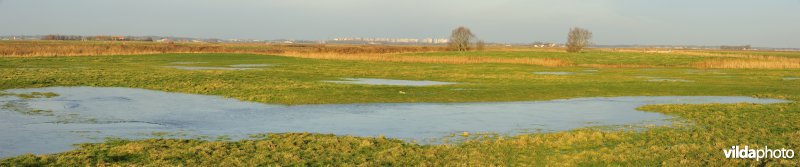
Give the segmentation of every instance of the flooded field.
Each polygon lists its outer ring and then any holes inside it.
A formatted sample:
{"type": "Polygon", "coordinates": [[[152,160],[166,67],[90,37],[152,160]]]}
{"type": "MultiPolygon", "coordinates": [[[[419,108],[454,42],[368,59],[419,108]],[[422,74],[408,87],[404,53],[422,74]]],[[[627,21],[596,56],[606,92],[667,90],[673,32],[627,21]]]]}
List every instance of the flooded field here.
{"type": "Polygon", "coordinates": [[[206,137],[210,138],[225,137],[233,139],[243,139],[252,134],[275,132],[307,132],[362,136],[384,136],[394,138],[423,141],[439,138],[460,132],[510,134],[561,131],[590,126],[643,124],[668,125],[671,117],[660,113],[636,111],[637,107],[649,104],[689,104],[712,103],[777,103],[783,100],[744,97],[702,96],[613,97],[609,98],[582,98],[559,100],[522,102],[462,103],[404,103],[301,105],[293,106],[275,105],[247,102],[215,96],[185,94],[127,88],[73,87],[52,87],[48,88],[6,90],[5,96],[0,96],[0,138],[0,157],[14,156],[26,153],[53,153],[72,149],[72,144],[101,141],[107,137],[135,139],[152,137],[156,134],[168,134],[172,137],[191,138],[206,137]]]}
{"type": "Polygon", "coordinates": [[[370,78],[342,78],[341,80],[333,81],[323,81],[326,82],[346,84],[354,84],[375,85],[379,85],[400,86],[425,86],[446,85],[457,84],[459,83],[451,82],[427,81],[403,80],[384,79],[370,78]]]}

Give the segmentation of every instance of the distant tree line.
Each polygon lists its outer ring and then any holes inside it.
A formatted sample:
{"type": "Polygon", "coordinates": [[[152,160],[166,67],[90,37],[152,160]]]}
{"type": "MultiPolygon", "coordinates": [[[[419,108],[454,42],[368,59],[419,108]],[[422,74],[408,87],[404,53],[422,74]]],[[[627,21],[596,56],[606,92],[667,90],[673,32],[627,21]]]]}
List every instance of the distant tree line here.
{"type": "Polygon", "coordinates": [[[42,40],[85,40],[85,37],[81,36],[76,36],[58,35],[47,35],[42,37],[42,40]]]}
{"type": "Polygon", "coordinates": [[[751,49],[751,45],[732,46],[723,45],[719,47],[721,48],[719,49],[726,50],[749,50],[751,49]]]}
{"type": "Polygon", "coordinates": [[[86,36],[66,35],[46,35],[41,38],[43,40],[80,40],[84,41],[88,40],[101,41],[145,41],[150,42],[155,41],[150,37],[142,37],[136,38],[138,37],[124,36],[86,36]]]}

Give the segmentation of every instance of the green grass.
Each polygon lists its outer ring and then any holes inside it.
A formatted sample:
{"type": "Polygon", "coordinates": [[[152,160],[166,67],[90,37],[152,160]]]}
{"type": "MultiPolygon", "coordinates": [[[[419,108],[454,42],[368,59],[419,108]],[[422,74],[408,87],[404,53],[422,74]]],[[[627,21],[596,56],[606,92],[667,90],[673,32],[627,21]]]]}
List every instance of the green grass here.
{"type": "MultiPolygon", "coordinates": [[[[579,54],[539,52],[476,52],[458,53],[418,53],[425,56],[477,56],[563,58],[578,64],[635,64],[665,66],[658,68],[603,68],[596,72],[587,72],[585,67],[545,67],[529,65],[495,64],[448,64],[373,62],[319,60],[257,55],[219,54],[174,54],[119,56],[33,58],[0,58],[0,89],[60,86],[90,86],[142,88],[165,91],[224,96],[263,103],[296,104],[393,102],[459,102],[520,101],[604,96],[681,95],[729,95],[767,97],[800,100],[800,80],[785,80],[781,78],[800,74],[798,69],[696,69],[680,67],[693,62],[701,61],[706,57],[653,54],[590,52],[579,54]],[[352,85],[319,82],[339,78],[377,78],[460,82],[464,84],[423,87],[352,85]],[[191,71],[168,68],[162,66],[224,66],[234,64],[275,64],[262,70],[228,71],[215,70],[191,71]],[[695,82],[648,82],[643,76],[691,80],[695,82]],[[531,72],[556,71],[576,72],[576,75],[538,75],[531,72]],[[186,65],[169,64],[189,61],[210,63],[186,65]]],[[[97,144],[86,144],[73,151],[50,155],[25,155],[0,161],[0,166],[44,165],[49,166],[135,165],[168,166],[230,166],[264,164],[279,165],[326,165],[409,166],[413,165],[444,166],[534,165],[601,166],[613,165],[634,166],[714,166],[771,164],[794,166],[800,165],[796,159],[760,161],[724,159],[722,150],[734,145],[782,147],[800,150],[800,102],[765,105],[743,104],[666,105],[646,106],[641,109],[678,116],[685,124],[675,127],[654,127],[643,130],[599,130],[590,128],[556,133],[544,133],[471,140],[463,143],[444,145],[419,145],[391,139],[295,133],[271,135],[265,138],[240,141],[220,141],[165,139],[154,139],[134,141],[114,140],[97,144]]]]}
{"type": "MultiPolygon", "coordinates": [[[[725,69],[709,70],[682,68],[608,68],[593,72],[582,71],[593,68],[575,67],[554,68],[528,65],[494,64],[473,64],[465,65],[417,63],[367,62],[320,60],[254,55],[215,54],[168,54],[162,55],[75,57],[41,58],[0,58],[0,89],[59,86],[92,86],[141,88],[165,91],[225,96],[243,100],[267,103],[292,104],[393,102],[459,102],[536,100],[600,96],[655,95],[738,95],[775,94],[800,91],[800,87],[787,86],[799,84],[797,81],[783,81],[783,77],[797,75],[800,70],[773,70],[725,69]],[[425,87],[350,85],[320,82],[324,80],[334,80],[340,78],[377,78],[461,82],[465,84],[425,87]],[[168,68],[163,66],[179,66],[170,62],[210,62],[203,64],[182,65],[187,66],[221,66],[236,64],[275,64],[262,70],[231,71],[217,70],[192,71],[168,68]],[[682,79],[696,81],[691,83],[649,82],[643,76],[682,79]],[[578,72],[574,75],[536,75],[531,72],[558,71],[578,72]],[[453,89],[465,89],[469,91],[458,91],[453,89]],[[398,94],[400,90],[407,94],[398,94]]],[[[671,59],[666,59],[663,64],[670,64],[671,59]]],[[[587,59],[595,55],[586,53],[587,59]]]]}
{"type": "Polygon", "coordinates": [[[567,60],[575,64],[595,64],[618,65],[637,65],[662,66],[688,66],[692,63],[698,62],[709,57],[680,55],[674,54],[642,53],[609,52],[595,51],[588,51],[581,53],[551,52],[521,51],[512,52],[500,51],[488,51],[486,52],[436,52],[424,53],[402,54],[409,56],[434,56],[447,57],[470,56],[485,56],[511,58],[555,58],[567,60]]]}

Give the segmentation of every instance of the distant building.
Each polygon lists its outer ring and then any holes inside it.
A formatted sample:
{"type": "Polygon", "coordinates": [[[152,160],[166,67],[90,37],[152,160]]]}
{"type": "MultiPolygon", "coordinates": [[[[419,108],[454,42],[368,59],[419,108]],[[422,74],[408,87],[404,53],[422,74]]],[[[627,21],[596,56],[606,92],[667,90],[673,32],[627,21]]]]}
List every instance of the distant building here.
{"type": "Polygon", "coordinates": [[[531,45],[536,48],[553,47],[557,47],[557,44],[555,43],[550,43],[540,42],[536,42],[531,45]]]}
{"type": "Polygon", "coordinates": [[[721,48],[719,49],[726,50],[750,50],[752,49],[750,45],[734,46],[728,46],[724,45],[719,47],[721,48]]]}
{"type": "Polygon", "coordinates": [[[409,44],[437,44],[446,43],[450,40],[446,39],[424,38],[425,39],[409,38],[365,38],[355,37],[356,38],[347,37],[345,38],[335,38],[329,41],[331,42],[338,43],[356,43],[377,44],[386,43],[409,44]]]}

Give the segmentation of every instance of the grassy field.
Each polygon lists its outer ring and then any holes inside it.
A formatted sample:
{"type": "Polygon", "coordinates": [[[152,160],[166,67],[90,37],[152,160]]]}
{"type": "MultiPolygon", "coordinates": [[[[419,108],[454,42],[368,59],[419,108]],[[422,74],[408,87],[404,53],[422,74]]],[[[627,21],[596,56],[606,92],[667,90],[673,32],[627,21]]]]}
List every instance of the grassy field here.
{"type": "MultiPolygon", "coordinates": [[[[690,95],[729,95],[765,97],[800,100],[800,80],[788,80],[787,77],[800,77],[800,68],[699,68],[696,63],[732,59],[751,59],[740,57],[728,57],[706,51],[704,55],[592,51],[581,53],[568,53],[553,51],[495,51],[483,52],[413,52],[378,56],[406,57],[393,61],[376,58],[368,60],[303,55],[270,56],[266,55],[211,53],[189,54],[184,53],[140,55],[61,57],[18,57],[0,58],[0,89],[64,86],[132,87],[175,92],[223,96],[249,101],[280,104],[314,104],[392,102],[466,102],[521,101],[605,96],[690,95]],[[320,82],[340,78],[375,78],[459,82],[463,84],[423,87],[351,85],[320,82]],[[261,70],[181,70],[164,66],[206,66],[221,67],[235,64],[273,64],[261,70]],[[533,63],[517,63],[522,60],[558,60],[567,64],[551,66],[533,63]],[[573,72],[573,75],[542,75],[533,72],[573,72]],[[677,79],[682,81],[652,82],[652,78],[677,79]],[[180,65],[174,62],[208,62],[196,64],[180,65]],[[424,57],[432,61],[411,61],[424,57]],[[447,61],[453,59],[474,61],[447,61]]],[[[268,137],[241,141],[212,141],[169,139],[155,139],[136,141],[115,140],[97,144],[86,144],[73,151],[50,155],[27,155],[1,160],[0,166],[37,165],[70,166],[115,165],[137,165],[167,166],[276,164],[281,165],[387,165],[400,166],[415,165],[438,166],[535,165],[578,166],[589,165],[688,166],[758,165],[763,164],[800,166],[797,159],[760,161],[724,159],[722,150],[734,145],[766,145],[772,147],[800,148],[800,102],[760,105],[749,104],[663,105],[641,107],[647,111],[664,113],[681,117],[686,124],[672,127],[653,127],[643,131],[618,130],[610,131],[589,128],[563,132],[471,139],[462,143],[442,145],[420,145],[391,139],[296,133],[290,134],[272,134],[268,137]]],[[[770,53],[764,55],[792,58],[798,53],[770,53]]]]}
{"type": "MultiPolygon", "coordinates": [[[[3,78],[0,89],[31,87],[66,86],[105,86],[143,88],[164,91],[226,96],[243,100],[267,103],[294,104],[389,102],[455,102],[539,100],[578,97],[643,95],[735,95],[782,94],[800,91],[798,87],[792,86],[797,81],[784,81],[784,77],[798,76],[798,69],[699,69],[679,67],[675,68],[626,68],[548,67],[498,63],[470,64],[413,63],[305,59],[275,56],[228,54],[163,54],[155,55],[72,57],[36,58],[0,58],[0,72],[3,78]],[[375,78],[443,81],[465,83],[451,86],[415,87],[348,85],[320,82],[324,80],[334,80],[339,78],[375,78]],[[223,70],[205,70],[195,71],[170,68],[164,66],[208,66],[221,67],[235,64],[274,64],[264,70],[227,71],[223,70]],[[690,80],[694,82],[649,82],[650,77],[690,80]],[[575,75],[537,75],[532,72],[575,72],[575,75]],[[177,65],[172,62],[209,62],[200,64],[177,65]],[[408,94],[398,94],[401,90],[408,94]]],[[[660,62],[656,60],[640,60],[644,63],[678,65],[687,63],[682,59],[665,59],[660,62]]],[[[588,53],[564,56],[577,62],[595,55],[588,53]]],[[[522,56],[537,53],[525,51],[522,56]]],[[[489,52],[465,54],[493,54],[489,52]]],[[[501,51],[499,57],[506,56],[501,51]]]]}

